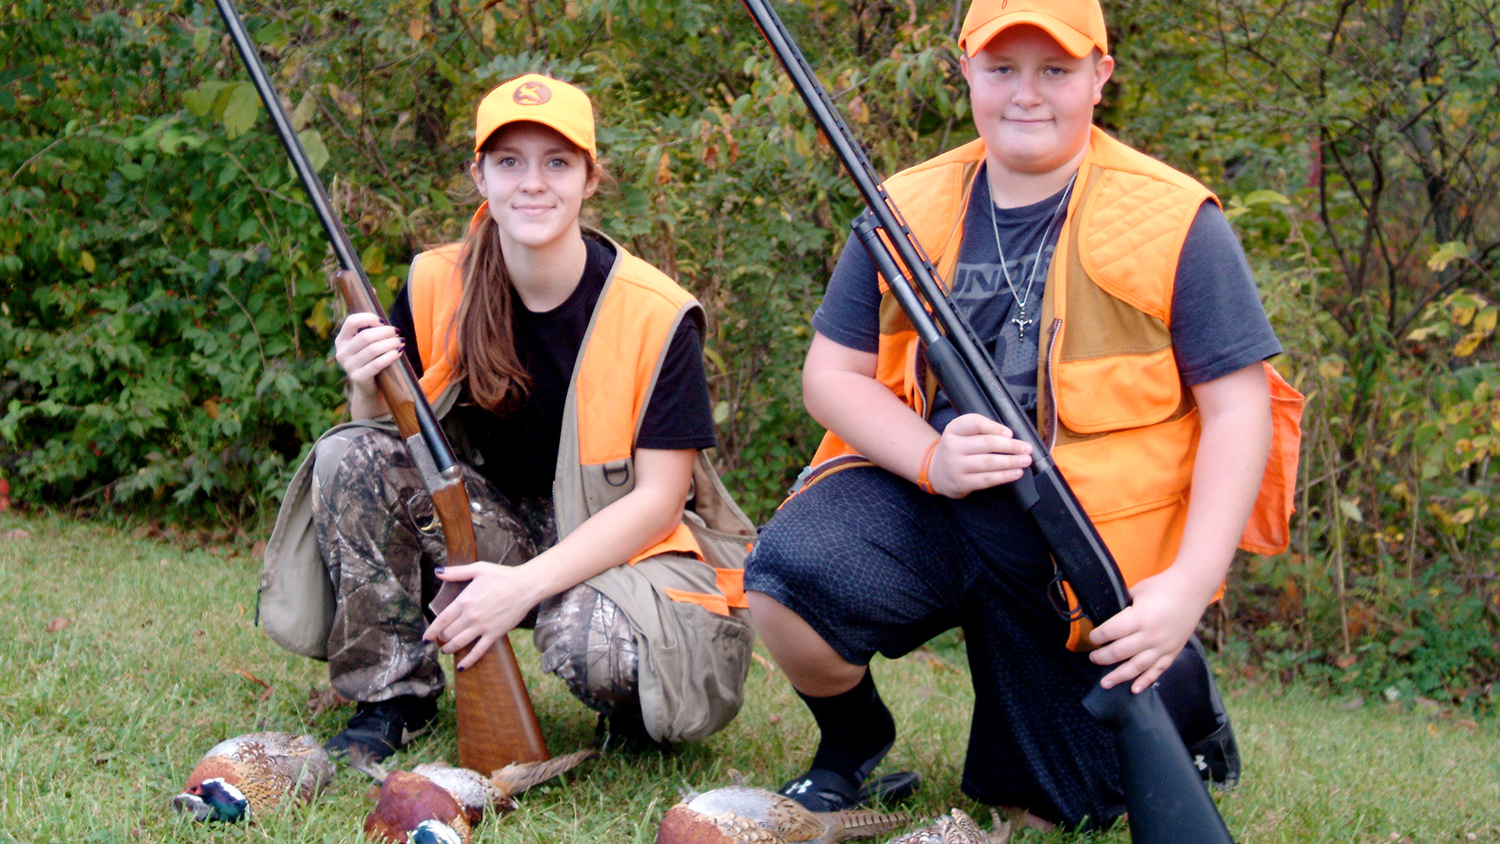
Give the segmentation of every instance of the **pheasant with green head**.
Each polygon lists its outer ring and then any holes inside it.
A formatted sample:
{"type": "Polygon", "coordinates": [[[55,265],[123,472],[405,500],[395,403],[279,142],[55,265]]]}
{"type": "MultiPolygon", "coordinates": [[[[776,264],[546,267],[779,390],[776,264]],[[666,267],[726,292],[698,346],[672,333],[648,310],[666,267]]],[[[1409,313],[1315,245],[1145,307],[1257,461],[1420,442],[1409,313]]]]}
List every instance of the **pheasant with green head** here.
{"type": "Polygon", "coordinates": [[[171,802],[175,810],[198,821],[217,822],[237,822],[250,819],[281,804],[285,800],[306,803],[333,778],[334,766],[321,744],[310,736],[281,732],[261,732],[238,736],[221,742],[210,749],[189,774],[185,787],[171,802]]]}

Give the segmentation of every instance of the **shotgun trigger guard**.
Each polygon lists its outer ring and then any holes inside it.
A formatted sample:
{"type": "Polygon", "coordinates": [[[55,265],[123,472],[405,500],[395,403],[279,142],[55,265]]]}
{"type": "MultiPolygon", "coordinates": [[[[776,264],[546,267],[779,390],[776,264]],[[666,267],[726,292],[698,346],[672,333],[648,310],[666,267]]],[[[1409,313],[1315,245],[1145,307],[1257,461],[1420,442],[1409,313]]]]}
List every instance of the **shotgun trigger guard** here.
{"type": "Polygon", "coordinates": [[[1085,614],[1081,606],[1075,607],[1070,607],[1064,587],[1065,580],[1060,570],[1054,565],[1054,577],[1048,585],[1046,592],[1049,601],[1060,617],[1071,624],[1084,618],[1085,614]]]}
{"type": "Polygon", "coordinates": [[[421,523],[421,519],[416,519],[416,527],[419,532],[428,536],[433,536],[437,534],[441,525],[435,509],[432,505],[430,495],[419,492],[409,497],[406,503],[407,512],[413,515],[429,511],[425,523],[421,523]]]}

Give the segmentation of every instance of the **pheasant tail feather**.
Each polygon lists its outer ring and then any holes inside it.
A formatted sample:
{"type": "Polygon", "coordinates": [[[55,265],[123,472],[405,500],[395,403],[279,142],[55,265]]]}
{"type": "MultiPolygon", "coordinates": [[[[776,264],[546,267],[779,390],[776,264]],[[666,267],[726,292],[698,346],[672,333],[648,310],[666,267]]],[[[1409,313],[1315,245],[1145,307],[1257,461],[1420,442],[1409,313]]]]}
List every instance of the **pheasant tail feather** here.
{"type": "Polygon", "coordinates": [[[529,788],[553,778],[577,766],[588,759],[598,755],[596,750],[588,749],[541,761],[513,763],[493,773],[491,783],[507,796],[513,796],[529,788]]]}
{"type": "Polygon", "coordinates": [[[889,832],[907,825],[911,822],[910,814],[903,812],[879,812],[871,810],[843,810],[832,814],[843,831],[843,838],[869,837],[889,832]]]}

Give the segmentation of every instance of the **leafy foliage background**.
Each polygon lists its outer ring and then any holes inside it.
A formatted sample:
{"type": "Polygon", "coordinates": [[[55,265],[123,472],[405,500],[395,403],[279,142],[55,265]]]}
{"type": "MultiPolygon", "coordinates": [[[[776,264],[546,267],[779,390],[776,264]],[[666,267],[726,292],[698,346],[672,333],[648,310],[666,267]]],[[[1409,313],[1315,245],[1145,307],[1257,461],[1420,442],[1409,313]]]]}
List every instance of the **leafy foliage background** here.
{"type": "MultiPolygon", "coordinates": [[[[1495,348],[1500,47],[1496,8],[1479,0],[1311,2],[1117,0],[1105,3],[1119,66],[1097,118],[1109,131],[1196,175],[1219,193],[1238,229],[1287,353],[1278,366],[1309,396],[1295,543],[1286,555],[1245,559],[1207,630],[1238,671],[1302,677],[1399,699],[1438,698],[1492,708],[1500,669],[1500,521],[1490,463],[1500,445],[1495,348]]],[[[16,506],[135,512],[262,531],[292,467],[344,409],[329,336],[338,319],[327,248],[211,5],[180,0],[0,4],[0,477],[16,506]]],[[[595,99],[615,190],[592,208],[599,226],[696,292],[711,314],[706,350],[728,483],[755,518],[767,518],[820,435],[801,407],[799,371],[813,313],[856,200],[739,3],[701,0],[371,0],[271,1],[241,10],[377,288],[394,295],[414,251],[457,236],[474,205],[465,152],[474,102],[495,83],[532,69],[581,82],[595,99]]],[[[973,137],[953,43],[964,6],[954,0],[790,0],[777,6],[884,173],[973,137]]]]}

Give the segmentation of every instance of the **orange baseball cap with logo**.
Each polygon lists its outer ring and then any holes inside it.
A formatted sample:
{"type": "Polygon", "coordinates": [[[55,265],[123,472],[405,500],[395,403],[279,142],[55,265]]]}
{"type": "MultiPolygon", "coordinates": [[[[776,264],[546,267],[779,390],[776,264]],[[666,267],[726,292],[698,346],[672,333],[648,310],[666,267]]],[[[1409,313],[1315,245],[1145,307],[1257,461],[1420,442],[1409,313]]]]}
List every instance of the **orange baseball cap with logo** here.
{"type": "Polygon", "coordinates": [[[1096,47],[1104,54],[1108,54],[1105,21],[1099,0],[973,0],[960,32],[959,46],[965,55],[972,57],[1000,32],[1015,25],[1030,24],[1043,29],[1063,46],[1071,55],[1081,58],[1086,56],[1096,47]]]}
{"type": "Polygon", "coordinates": [[[591,102],[584,92],[571,84],[537,74],[529,74],[508,81],[490,92],[479,104],[476,117],[475,152],[479,153],[490,136],[501,127],[514,122],[534,122],[550,127],[587,152],[591,159],[597,158],[594,118],[591,102]]]}

